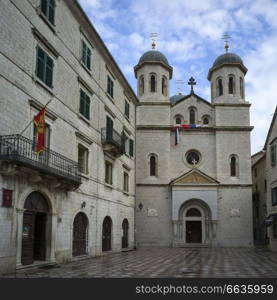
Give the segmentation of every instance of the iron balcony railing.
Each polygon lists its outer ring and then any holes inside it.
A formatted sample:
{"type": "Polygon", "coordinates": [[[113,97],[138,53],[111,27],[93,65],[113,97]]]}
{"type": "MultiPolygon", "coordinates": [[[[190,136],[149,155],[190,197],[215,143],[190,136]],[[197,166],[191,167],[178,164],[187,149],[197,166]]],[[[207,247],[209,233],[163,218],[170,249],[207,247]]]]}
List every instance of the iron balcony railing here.
{"type": "Polygon", "coordinates": [[[58,153],[47,148],[39,154],[35,153],[36,146],[35,142],[23,136],[19,135],[7,135],[3,136],[0,136],[0,160],[13,161],[44,173],[56,176],[71,181],[76,184],[81,184],[81,177],[78,168],[78,163],[58,153]]]}
{"type": "Polygon", "coordinates": [[[102,128],[101,131],[101,140],[103,145],[107,144],[112,145],[117,148],[117,149],[120,154],[124,154],[125,152],[125,143],[126,137],[123,135],[118,133],[116,130],[112,129],[102,128]]]}

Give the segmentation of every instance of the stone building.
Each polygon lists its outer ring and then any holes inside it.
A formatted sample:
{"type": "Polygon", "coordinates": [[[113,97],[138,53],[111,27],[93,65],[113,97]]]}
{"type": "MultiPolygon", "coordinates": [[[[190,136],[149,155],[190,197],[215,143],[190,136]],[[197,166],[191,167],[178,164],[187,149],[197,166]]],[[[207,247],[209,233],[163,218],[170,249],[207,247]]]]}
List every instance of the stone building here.
{"type": "Polygon", "coordinates": [[[143,54],[134,69],[137,80],[138,97],[140,102],[137,108],[136,158],[138,162],[136,170],[136,216],[137,242],[138,246],[172,246],[177,247],[204,246],[242,246],[249,247],[253,245],[252,215],[252,189],[250,143],[250,133],[252,128],[249,124],[249,111],[250,103],[245,99],[244,88],[244,79],[247,69],[238,55],[228,52],[228,47],[225,52],[215,60],[208,73],[208,79],[211,85],[211,102],[199,97],[194,91],[195,80],[190,78],[191,92],[187,95],[177,95],[170,97],[170,82],[173,70],[165,56],[160,52],[154,49],[143,54]]]}
{"type": "Polygon", "coordinates": [[[135,170],[135,125],[137,98],[105,45],[77,1],[51,0],[6,0],[0,2],[0,71],[0,201],[0,272],[11,272],[15,269],[34,264],[62,262],[88,255],[94,256],[103,254],[107,251],[119,251],[123,248],[132,248],[134,244],[135,170]],[[51,100],[46,109],[46,150],[40,154],[36,154],[36,130],[32,122],[33,117],[51,100]]]}
{"type": "Polygon", "coordinates": [[[252,163],[252,177],[253,187],[252,189],[253,193],[252,197],[253,203],[253,236],[255,245],[264,245],[268,243],[267,230],[265,225],[265,221],[267,214],[267,192],[266,169],[266,151],[260,151],[251,157],[252,163]]]}
{"type": "Polygon", "coordinates": [[[266,177],[266,184],[267,206],[267,218],[265,222],[268,228],[269,248],[273,251],[277,251],[277,116],[277,105],[275,110],[265,143],[264,149],[263,149],[266,153],[265,171],[266,177]]]}

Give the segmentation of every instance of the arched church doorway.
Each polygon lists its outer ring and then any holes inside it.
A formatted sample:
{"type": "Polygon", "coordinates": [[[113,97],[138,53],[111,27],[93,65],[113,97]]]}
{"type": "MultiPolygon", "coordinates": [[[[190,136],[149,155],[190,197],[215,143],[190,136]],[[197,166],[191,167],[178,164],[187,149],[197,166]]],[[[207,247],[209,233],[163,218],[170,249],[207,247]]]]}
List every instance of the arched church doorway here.
{"type": "Polygon", "coordinates": [[[186,243],[202,243],[202,216],[201,212],[198,208],[192,207],[193,208],[189,208],[186,212],[185,218],[186,238],[186,243]]]}
{"type": "Polygon", "coordinates": [[[37,192],[32,192],[27,198],[24,205],[23,221],[22,238],[22,242],[21,261],[23,265],[33,264],[34,261],[43,261],[46,259],[47,243],[47,221],[50,210],[48,203],[41,193],[37,192]]]}
{"type": "Polygon", "coordinates": [[[87,217],[84,213],[80,212],[75,216],[73,224],[73,246],[72,255],[74,256],[78,256],[87,254],[87,250],[88,228],[88,221],[87,217]]]}
{"type": "Polygon", "coordinates": [[[104,219],[103,223],[102,232],[102,251],[109,251],[111,250],[111,246],[112,230],[112,221],[110,217],[108,216],[107,215],[104,219]]]}
{"type": "Polygon", "coordinates": [[[122,227],[123,232],[122,239],[122,248],[128,248],[128,243],[129,227],[129,223],[127,219],[126,218],[123,220],[122,227]]]}

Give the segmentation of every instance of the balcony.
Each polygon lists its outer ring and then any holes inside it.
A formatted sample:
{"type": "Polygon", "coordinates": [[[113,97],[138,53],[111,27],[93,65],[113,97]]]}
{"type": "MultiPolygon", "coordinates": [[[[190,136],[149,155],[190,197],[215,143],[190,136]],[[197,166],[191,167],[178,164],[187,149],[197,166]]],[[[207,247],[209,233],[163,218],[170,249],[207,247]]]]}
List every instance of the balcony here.
{"type": "Polygon", "coordinates": [[[42,153],[38,154],[34,151],[36,145],[33,141],[20,135],[8,135],[4,136],[0,136],[0,174],[10,176],[27,174],[29,179],[34,182],[47,181],[53,186],[67,189],[68,190],[78,187],[81,183],[81,177],[78,170],[78,163],[62,155],[47,148],[42,153]]]}
{"type": "Polygon", "coordinates": [[[108,153],[114,156],[114,157],[118,157],[125,153],[125,142],[126,138],[124,135],[120,134],[113,129],[109,130],[106,129],[108,128],[102,128],[101,131],[101,140],[103,147],[104,152],[108,153]]]}

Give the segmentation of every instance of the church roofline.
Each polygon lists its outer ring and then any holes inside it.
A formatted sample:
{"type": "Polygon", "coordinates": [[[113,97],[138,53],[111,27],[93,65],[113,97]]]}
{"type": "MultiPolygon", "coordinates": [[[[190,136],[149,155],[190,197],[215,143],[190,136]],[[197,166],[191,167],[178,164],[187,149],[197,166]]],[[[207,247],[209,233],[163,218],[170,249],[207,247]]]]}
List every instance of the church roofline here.
{"type": "Polygon", "coordinates": [[[135,76],[137,79],[137,71],[142,67],[147,64],[153,64],[157,65],[157,64],[162,66],[168,70],[169,72],[169,79],[172,79],[173,69],[172,67],[160,61],[144,61],[146,62],[141,62],[143,63],[137,64],[134,68],[135,76]]]}
{"type": "Polygon", "coordinates": [[[206,104],[210,106],[212,106],[212,104],[203,98],[194,93],[191,93],[187,95],[183,95],[185,96],[176,102],[171,104],[171,106],[174,106],[182,102],[192,96],[194,96],[201,101],[202,101],[206,104]]]}

